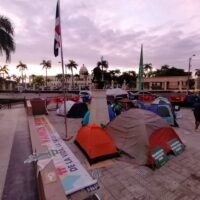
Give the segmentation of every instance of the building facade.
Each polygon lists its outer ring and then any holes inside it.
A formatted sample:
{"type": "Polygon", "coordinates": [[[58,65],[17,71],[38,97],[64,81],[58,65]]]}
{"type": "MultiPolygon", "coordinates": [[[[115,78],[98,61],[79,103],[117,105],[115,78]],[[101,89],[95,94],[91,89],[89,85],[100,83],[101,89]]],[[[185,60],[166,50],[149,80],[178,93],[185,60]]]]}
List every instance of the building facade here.
{"type": "MultiPolygon", "coordinates": [[[[169,91],[182,92],[186,92],[187,90],[187,88],[188,76],[167,76],[163,77],[150,77],[144,78],[143,87],[144,90],[149,91],[169,91]]],[[[200,77],[194,79],[194,84],[192,88],[190,88],[190,91],[200,91],[200,77]]],[[[191,76],[190,79],[191,80],[192,80],[191,76]]],[[[138,86],[137,87],[138,89],[138,86]]]]}
{"type": "MultiPolygon", "coordinates": [[[[72,77],[71,75],[66,77],[66,85],[67,89],[71,90],[72,89],[78,89],[89,88],[91,87],[92,79],[92,78],[84,64],[82,66],[79,71],[79,74],[76,74],[72,77]]],[[[62,87],[62,78],[58,78],[57,76],[47,76],[47,87],[50,89],[58,89],[62,87]]],[[[29,84],[31,85],[33,81],[33,79],[31,75],[29,78],[29,84]]],[[[46,80],[46,78],[44,75],[44,80],[46,80]]]]}

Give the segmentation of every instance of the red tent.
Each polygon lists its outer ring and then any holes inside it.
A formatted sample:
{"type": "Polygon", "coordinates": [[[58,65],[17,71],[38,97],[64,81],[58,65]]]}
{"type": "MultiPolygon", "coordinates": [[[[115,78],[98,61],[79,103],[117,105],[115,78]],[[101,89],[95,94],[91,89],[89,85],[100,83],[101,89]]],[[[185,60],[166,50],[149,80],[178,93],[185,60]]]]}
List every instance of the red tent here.
{"type": "Polygon", "coordinates": [[[152,149],[153,149],[158,146],[159,146],[163,149],[166,154],[170,153],[172,151],[171,147],[170,147],[168,142],[173,139],[178,139],[182,144],[181,140],[174,130],[173,128],[169,127],[170,128],[164,127],[166,128],[160,128],[156,130],[150,135],[149,140],[149,153],[148,157],[147,162],[149,165],[153,165],[154,162],[152,157],[150,153],[152,149]]]}

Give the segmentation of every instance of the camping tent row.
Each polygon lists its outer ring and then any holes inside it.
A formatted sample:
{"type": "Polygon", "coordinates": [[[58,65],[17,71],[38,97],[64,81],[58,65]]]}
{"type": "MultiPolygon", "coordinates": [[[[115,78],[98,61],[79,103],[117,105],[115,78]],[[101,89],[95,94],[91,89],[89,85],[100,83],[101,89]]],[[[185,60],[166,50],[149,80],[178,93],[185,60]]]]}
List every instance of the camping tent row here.
{"type": "MultiPolygon", "coordinates": [[[[178,127],[178,123],[176,121],[176,117],[175,113],[171,104],[167,99],[160,97],[159,97],[152,102],[150,106],[145,106],[142,102],[138,100],[134,101],[134,105],[142,109],[148,110],[155,113],[164,119],[169,125],[178,127]]],[[[110,121],[111,121],[116,117],[116,113],[114,111],[114,105],[118,103],[114,103],[110,105],[108,105],[108,112],[110,121]]],[[[90,122],[89,121],[90,114],[88,113],[84,116],[83,120],[83,124],[85,125],[90,122]]],[[[120,112],[120,113],[125,111],[125,110],[122,106],[120,112]]]]}
{"type": "Polygon", "coordinates": [[[179,137],[173,129],[168,125],[164,119],[152,112],[146,110],[140,109],[131,109],[118,116],[112,121],[103,129],[98,126],[94,124],[89,124],[80,128],[78,132],[76,137],[75,142],[85,154],[91,164],[101,160],[114,157],[119,156],[119,152],[124,152],[130,156],[135,158],[136,162],[142,165],[147,165],[153,167],[163,158],[165,160],[161,164],[165,163],[167,159],[165,159],[170,152],[176,152],[177,154],[182,152],[184,148],[183,144],[179,137]]]}
{"type": "MultiPolygon", "coordinates": [[[[118,149],[122,152],[124,152],[134,158],[139,164],[153,166],[160,162],[162,165],[165,162],[161,162],[166,156],[164,156],[172,151],[176,154],[178,154],[183,151],[184,147],[182,142],[174,130],[168,125],[164,119],[152,112],[146,110],[140,109],[131,109],[123,113],[118,116],[107,125],[105,129],[103,129],[98,126],[94,124],[89,124],[80,128],[77,134],[75,141],[87,157],[90,163],[94,163],[101,160],[117,156],[119,155],[118,149]]],[[[46,111],[45,106],[45,101],[40,99],[35,99],[31,101],[33,108],[33,114],[44,114],[46,111]]],[[[74,117],[78,116],[78,118],[83,117],[87,111],[87,107],[85,104],[82,115],[74,115],[74,117]]],[[[74,107],[76,112],[81,104],[73,104],[73,105],[69,111],[74,107]],[[75,107],[73,106],[78,105],[75,107]]],[[[72,113],[75,113],[72,109],[72,113]]]]}

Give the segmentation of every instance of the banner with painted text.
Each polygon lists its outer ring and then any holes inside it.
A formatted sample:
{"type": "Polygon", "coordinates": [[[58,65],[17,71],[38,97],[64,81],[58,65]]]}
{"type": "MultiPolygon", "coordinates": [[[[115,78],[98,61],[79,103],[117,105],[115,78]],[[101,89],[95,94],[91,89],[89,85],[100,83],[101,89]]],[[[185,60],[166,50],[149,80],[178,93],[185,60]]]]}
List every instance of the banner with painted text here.
{"type": "Polygon", "coordinates": [[[41,144],[48,147],[48,149],[53,149],[58,151],[58,154],[57,154],[52,158],[56,169],[66,194],[67,195],[87,187],[92,185],[96,183],[97,181],[93,179],[92,178],[76,157],[73,153],[65,143],[60,137],[53,127],[51,125],[48,120],[45,116],[41,116],[39,117],[35,117],[35,123],[37,130],[37,131],[41,144]]]}

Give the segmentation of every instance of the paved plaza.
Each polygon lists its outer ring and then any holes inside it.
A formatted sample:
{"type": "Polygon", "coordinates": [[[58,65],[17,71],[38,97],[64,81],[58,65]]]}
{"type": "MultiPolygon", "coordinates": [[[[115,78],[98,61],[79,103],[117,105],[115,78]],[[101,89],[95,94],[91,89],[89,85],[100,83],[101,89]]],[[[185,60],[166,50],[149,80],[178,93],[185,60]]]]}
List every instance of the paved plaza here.
{"type": "MultiPolygon", "coordinates": [[[[103,168],[93,169],[89,169],[85,157],[73,142],[73,139],[66,143],[71,149],[86,169],[88,170],[92,177],[98,179],[98,184],[100,187],[96,191],[90,192],[86,191],[85,189],[71,195],[67,199],[80,200],[95,192],[104,200],[184,200],[200,200],[200,136],[200,130],[194,132],[194,118],[191,108],[182,108],[178,115],[178,123],[180,127],[175,129],[178,134],[186,146],[186,150],[179,156],[171,156],[168,162],[162,167],[154,171],[145,166],[140,166],[132,159],[124,155],[119,158],[113,159],[111,164],[103,168]]],[[[0,178],[0,198],[2,194],[6,180],[6,172],[8,168],[11,156],[11,149],[14,148],[14,140],[15,134],[20,134],[20,131],[28,133],[27,128],[19,129],[19,122],[21,126],[27,127],[27,123],[25,119],[26,115],[23,108],[17,108],[9,110],[0,110],[0,117],[1,122],[0,127],[0,178]],[[15,120],[21,118],[24,120],[15,120]]],[[[62,138],[65,134],[64,127],[64,118],[56,115],[54,111],[50,111],[48,117],[48,118],[62,138]]],[[[70,131],[69,135],[75,135],[76,131],[80,125],[80,120],[78,121],[68,121],[70,131]]],[[[21,161],[27,159],[26,154],[22,155],[21,161]]]]}
{"type": "MultiPolygon", "coordinates": [[[[181,128],[174,128],[186,146],[185,152],[178,156],[171,156],[168,162],[162,167],[153,171],[149,168],[144,166],[139,166],[134,160],[124,156],[117,159],[113,159],[113,164],[104,168],[92,170],[89,172],[98,178],[98,184],[100,185],[100,189],[96,191],[103,199],[108,200],[157,200],[191,200],[195,199],[196,200],[200,199],[200,171],[199,173],[200,165],[200,129],[196,133],[194,130],[194,117],[191,108],[182,108],[178,115],[178,123],[181,128]]],[[[57,121],[54,126],[59,133],[64,133],[63,118],[55,117],[55,113],[51,112],[48,117],[53,124],[55,119],[60,119],[60,122],[57,121]]],[[[68,144],[72,150],[77,156],[84,166],[87,167],[85,158],[78,148],[74,144],[71,140],[68,144]]],[[[70,199],[82,199],[88,195],[87,191],[83,190],[72,195],[70,199]]]]}

